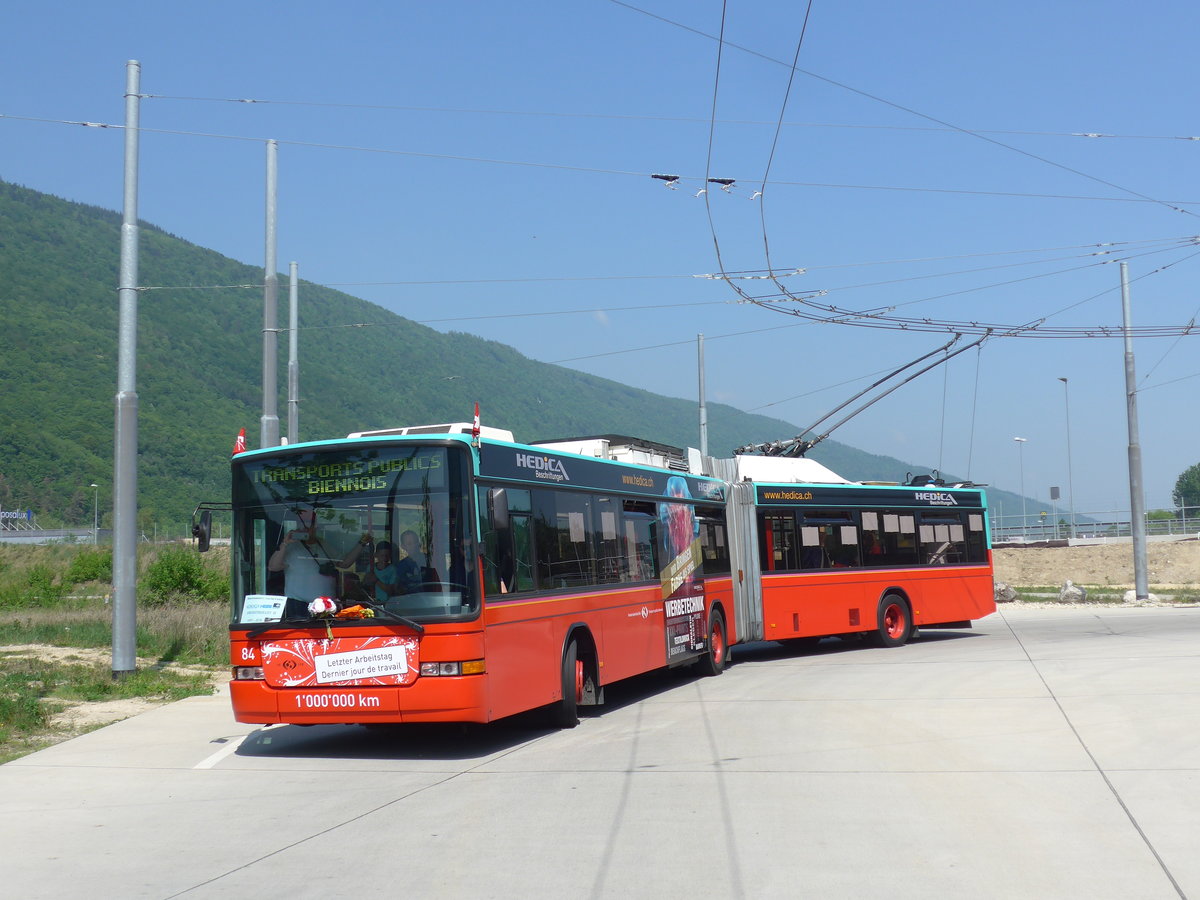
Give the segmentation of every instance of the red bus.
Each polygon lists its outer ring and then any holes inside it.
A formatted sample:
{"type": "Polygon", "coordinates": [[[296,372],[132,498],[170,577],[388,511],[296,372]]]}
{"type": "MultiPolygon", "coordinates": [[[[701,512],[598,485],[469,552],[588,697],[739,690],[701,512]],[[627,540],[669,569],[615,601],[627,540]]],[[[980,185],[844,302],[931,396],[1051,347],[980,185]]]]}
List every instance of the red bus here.
{"type": "Polygon", "coordinates": [[[970,628],[971,621],[995,612],[994,585],[985,492],[976,486],[953,486],[922,476],[905,485],[849,483],[813,460],[744,456],[713,461],[713,466],[730,484],[728,515],[737,573],[735,596],[738,633],[742,640],[766,639],[806,646],[825,636],[863,635],[886,647],[902,646],[921,628],[970,628]]]}
{"type": "Polygon", "coordinates": [[[852,485],[809,461],[747,457],[709,461],[664,445],[609,435],[524,446],[499,429],[446,425],[360,433],[347,438],[240,453],[232,460],[232,699],[236,720],[251,723],[487,722],[542,706],[564,728],[577,724],[579,706],[601,704],[606,685],[654,669],[689,665],[710,676],[723,671],[731,644],[746,640],[795,640],[868,632],[890,647],[906,642],[916,627],[959,627],[994,610],[984,494],[976,488],[852,485]]]}

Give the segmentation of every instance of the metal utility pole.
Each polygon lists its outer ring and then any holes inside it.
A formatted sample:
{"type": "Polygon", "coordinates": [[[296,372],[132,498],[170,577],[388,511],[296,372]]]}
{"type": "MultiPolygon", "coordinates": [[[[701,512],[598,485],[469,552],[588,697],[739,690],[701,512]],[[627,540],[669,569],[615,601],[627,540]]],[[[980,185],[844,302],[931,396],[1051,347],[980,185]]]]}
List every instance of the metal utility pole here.
{"type": "Polygon", "coordinates": [[[91,483],[90,486],[94,492],[94,516],[93,539],[93,544],[94,546],[98,544],[98,483],[91,483]]]}
{"type": "Polygon", "coordinates": [[[1070,526],[1068,536],[1068,542],[1075,537],[1075,510],[1073,490],[1071,439],[1069,408],[1069,389],[1067,377],[1057,377],[1064,385],[1064,394],[1066,422],[1067,452],[1068,481],[1070,519],[1070,526]]]}
{"type": "Polygon", "coordinates": [[[1027,438],[1017,436],[1012,439],[1018,443],[1019,453],[1020,487],[1020,491],[1022,503],[1022,512],[1021,527],[1022,541],[1024,541],[1026,536],[1026,502],[1024,494],[1023,469],[1023,445],[1027,442],[1027,438]]]}
{"type": "Polygon", "coordinates": [[[298,264],[294,260],[289,267],[289,351],[288,374],[288,441],[292,444],[299,443],[298,422],[299,383],[298,342],[298,264]]]}
{"type": "Polygon", "coordinates": [[[699,384],[699,424],[700,452],[702,457],[708,455],[708,429],[705,386],[704,336],[699,332],[698,337],[698,362],[699,384]]]}
{"type": "Polygon", "coordinates": [[[277,385],[278,342],[277,305],[278,276],[276,263],[277,179],[277,141],[267,140],[265,269],[264,290],[263,368],[263,389],[260,446],[271,447],[279,445],[279,421],[277,407],[278,390],[277,385]]]}
{"type": "Polygon", "coordinates": [[[120,240],[117,391],[115,400],[113,572],[112,673],[114,679],[133,673],[136,667],[137,502],[138,402],[136,387],[137,309],[139,232],[137,210],[140,82],[140,62],[131,59],[126,65],[123,215],[120,240]]]}
{"type": "Polygon", "coordinates": [[[1120,269],[1124,338],[1124,361],[1129,442],[1128,449],[1128,459],[1131,508],[1131,528],[1134,556],[1135,597],[1139,602],[1149,598],[1148,582],[1144,498],[1141,452],[1138,430],[1136,382],[1131,327],[1131,317],[1127,270],[1127,263],[1121,261],[1120,269]]]}

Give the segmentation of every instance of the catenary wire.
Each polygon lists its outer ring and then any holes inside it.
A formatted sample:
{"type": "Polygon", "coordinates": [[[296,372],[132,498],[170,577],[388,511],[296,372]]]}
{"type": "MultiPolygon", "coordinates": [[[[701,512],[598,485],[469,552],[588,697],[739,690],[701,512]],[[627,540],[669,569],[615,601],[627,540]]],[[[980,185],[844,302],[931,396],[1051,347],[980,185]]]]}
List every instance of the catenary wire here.
{"type": "MultiPolygon", "coordinates": [[[[566,112],[550,110],[521,110],[352,103],[274,98],[242,98],[148,94],[138,94],[139,99],[222,103],[227,104],[299,106],[321,108],[433,113],[628,121],[669,122],[691,124],[707,124],[707,118],[636,114],[566,112]]],[[[1129,134],[1094,131],[1061,131],[977,128],[970,131],[980,134],[1097,139],[1101,138],[1200,142],[1200,136],[1129,134]]],[[[958,129],[945,127],[892,125],[868,123],[805,122],[783,122],[784,127],[795,128],[849,129],[952,133],[958,133],[958,129]]],[[[768,126],[776,124],[765,120],[722,119],[720,125],[768,126]]]]}
{"type": "MultiPolygon", "coordinates": [[[[943,120],[863,90],[807,70],[796,69],[807,76],[949,129],[978,139],[1009,151],[1060,169],[1142,199],[1188,215],[1200,215],[1177,205],[1144,194],[1014,146],[943,120]]],[[[608,0],[614,4],[720,43],[779,65],[787,66],[787,63],[741,45],[725,41],[723,34],[718,38],[681,23],[647,11],[621,0],[608,0]]]]}
{"type": "MultiPolygon", "coordinates": [[[[457,155],[342,144],[172,129],[151,128],[140,126],[139,133],[202,138],[264,144],[271,139],[280,146],[397,156],[549,170],[645,179],[651,177],[652,172],[589,167],[552,163],[457,155]]],[[[868,190],[1029,199],[1131,203],[1166,204],[1175,207],[1200,206],[1200,201],[1186,200],[1159,200],[1152,198],[1099,196],[942,188],[789,181],[773,181],[772,186],[859,190],[868,190]]],[[[0,119],[111,130],[124,130],[124,124],[76,120],[67,120],[0,113],[0,119]]],[[[678,180],[705,184],[707,176],[681,175],[678,180]]],[[[754,180],[738,176],[730,181],[754,180]]]]}

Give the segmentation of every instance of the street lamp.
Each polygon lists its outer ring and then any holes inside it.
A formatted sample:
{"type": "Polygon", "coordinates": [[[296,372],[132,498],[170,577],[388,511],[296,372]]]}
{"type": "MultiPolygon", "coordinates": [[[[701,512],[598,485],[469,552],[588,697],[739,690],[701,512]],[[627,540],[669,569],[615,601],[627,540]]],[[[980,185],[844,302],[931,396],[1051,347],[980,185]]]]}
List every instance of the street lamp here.
{"type": "Polygon", "coordinates": [[[1028,439],[1021,437],[1014,437],[1013,440],[1018,443],[1019,453],[1020,489],[1022,504],[1022,520],[1021,524],[1022,540],[1024,540],[1026,532],[1026,503],[1024,494],[1023,479],[1023,445],[1028,439]]]}
{"type": "Polygon", "coordinates": [[[1068,476],[1068,496],[1070,512],[1070,525],[1068,535],[1068,543],[1075,535],[1075,512],[1073,496],[1073,485],[1071,451],[1071,439],[1069,409],[1069,389],[1067,377],[1057,377],[1064,385],[1064,396],[1066,419],[1067,454],[1068,476]]]}
{"type": "Polygon", "coordinates": [[[98,545],[98,483],[91,483],[90,487],[94,489],[94,516],[93,539],[93,544],[98,545]]]}

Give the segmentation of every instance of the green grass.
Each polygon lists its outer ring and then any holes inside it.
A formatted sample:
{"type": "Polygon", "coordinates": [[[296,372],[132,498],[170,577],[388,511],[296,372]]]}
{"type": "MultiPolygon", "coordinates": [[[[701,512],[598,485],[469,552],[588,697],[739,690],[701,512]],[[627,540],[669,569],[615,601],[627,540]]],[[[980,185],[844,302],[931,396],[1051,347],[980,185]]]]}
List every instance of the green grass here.
{"type": "Polygon", "coordinates": [[[114,680],[109,663],[68,660],[54,661],[16,655],[0,646],[0,764],[54,743],[70,734],[51,720],[54,712],[70,704],[136,698],[168,702],[211,692],[211,680],[206,672],[178,672],[155,666],[146,667],[119,679],[114,680]]]}
{"type": "Polygon", "coordinates": [[[136,640],[138,663],[136,671],[114,680],[111,669],[112,622],[111,551],[86,545],[25,546],[0,544],[0,682],[0,762],[11,760],[71,735],[51,722],[54,711],[70,704],[136,698],[168,702],[211,691],[211,671],[228,667],[228,579],[219,577],[229,558],[209,555],[201,562],[187,558],[182,548],[140,548],[136,640]],[[101,651],[100,661],[80,659],[53,661],[16,654],[9,648],[27,644],[101,651]],[[199,666],[200,672],[179,672],[175,666],[199,666]]]}
{"type": "MultiPolygon", "coordinates": [[[[228,665],[228,613],[225,606],[206,602],[195,602],[137,609],[137,655],[158,661],[218,666],[228,665]]],[[[0,638],[4,645],[25,644],[47,644],[52,646],[106,649],[112,645],[111,605],[94,600],[84,604],[63,605],[57,608],[34,608],[9,613],[0,638]]]]}
{"type": "MultiPolygon", "coordinates": [[[[1079,585],[1086,590],[1086,603],[1119,605],[1123,604],[1127,587],[1114,588],[1107,586],[1079,585]]],[[[1019,602],[1058,603],[1061,585],[1048,585],[1044,586],[1028,586],[1016,588],[1019,602]]],[[[1176,604],[1193,604],[1200,603],[1200,595],[1190,592],[1157,591],[1152,584],[1149,591],[1163,601],[1176,604]]]]}

